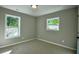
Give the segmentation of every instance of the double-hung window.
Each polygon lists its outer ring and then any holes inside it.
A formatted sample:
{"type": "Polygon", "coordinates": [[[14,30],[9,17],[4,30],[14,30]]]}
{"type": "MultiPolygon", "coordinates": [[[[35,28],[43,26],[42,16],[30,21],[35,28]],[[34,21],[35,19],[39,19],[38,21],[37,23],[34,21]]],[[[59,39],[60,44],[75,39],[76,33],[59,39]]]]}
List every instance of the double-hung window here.
{"type": "Polygon", "coordinates": [[[17,16],[6,14],[5,17],[5,39],[9,39],[17,37],[20,37],[20,22],[21,18],[18,16],[17,16]]]}

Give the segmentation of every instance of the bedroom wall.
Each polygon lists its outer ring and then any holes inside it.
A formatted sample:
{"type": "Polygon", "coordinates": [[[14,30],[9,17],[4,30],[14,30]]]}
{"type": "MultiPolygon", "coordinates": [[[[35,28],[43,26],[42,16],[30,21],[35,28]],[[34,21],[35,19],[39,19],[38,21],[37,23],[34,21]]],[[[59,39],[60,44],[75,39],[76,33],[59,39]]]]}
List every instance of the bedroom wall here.
{"type": "Polygon", "coordinates": [[[14,43],[19,42],[25,40],[32,39],[30,38],[35,38],[35,24],[36,26],[35,21],[35,17],[34,17],[24,14],[14,11],[4,8],[0,7],[0,46],[2,46],[14,43]],[[5,14],[9,14],[17,16],[20,16],[21,18],[21,37],[16,38],[12,39],[5,39],[4,35],[5,33],[5,14]]]}
{"type": "Polygon", "coordinates": [[[38,17],[37,22],[37,35],[38,33],[37,37],[40,38],[44,39],[45,40],[53,42],[67,46],[72,48],[76,48],[76,42],[77,38],[76,40],[77,30],[77,8],[74,8],[70,9],[64,10],[49,14],[38,17]],[[47,18],[53,18],[54,17],[60,17],[60,30],[58,31],[50,31],[46,30],[46,22],[47,18]],[[63,41],[64,41],[64,42],[63,43],[63,41]]]}
{"type": "MultiPolygon", "coordinates": [[[[76,42],[77,38],[76,40],[77,30],[77,8],[75,8],[64,10],[57,12],[41,16],[37,17],[38,18],[30,16],[25,14],[14,11],[4,8],[0,7],[0,46],[2,46],[18,42],[25,40],[32,39],[33,38],[37,38],[35,37],[40,38],[41,38],[45,40],[53,42],[67,46],[74,48],[76,48],[76,42]],[[4,34],[5,28],[5,14],[9,14],[17,16],[20,16],[21,18],[21,37],[12,39],[5,39],[4,36],[5,32],[4,34]],[[60,30],[58,31],[47,31],[46,28],[46,19],[49,18],[57,17],[58,15],[60,18],[60,30]],[[61,41],[65,40],[64,41],[64,42],[61,41]]],[[[61,48],[59,48],[58,52],[59,51],[64,48],[59,49],[61,48]]],[[[66,51],[62,51],[61,54],[62,52],[66,53],[66,51]]]]}
{"type": "MultiPolygon", "coordinates": [[[[77,54],[79,54],[79,39],[78,37],[77,40],[77,54]]],[[[79,38],[79,6],[78,8],[78,36],[79,38]]]]}

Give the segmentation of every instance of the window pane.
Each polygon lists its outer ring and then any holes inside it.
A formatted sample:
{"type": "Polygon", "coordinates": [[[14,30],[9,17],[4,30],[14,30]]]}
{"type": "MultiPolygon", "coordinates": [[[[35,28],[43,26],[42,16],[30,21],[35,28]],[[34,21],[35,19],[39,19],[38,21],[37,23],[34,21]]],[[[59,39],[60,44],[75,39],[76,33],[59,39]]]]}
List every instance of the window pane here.
{"type": "Polygon", "coordinates": [[[60,24],[59,20],[60,21],[59,17],[57,17],[53,18],[47,19],[47,30],[52,30],[59,31],[59,22],[60,24]]]}
{"type": "Polygon", "coordinates": [[[6,19],[5,24],[6,29],[5,30],[5,37],[6,39],[11,38],[17,37],[20,36],[20,17],[11,15],[6,15],[6,17],[5,21],[6,19]]]}

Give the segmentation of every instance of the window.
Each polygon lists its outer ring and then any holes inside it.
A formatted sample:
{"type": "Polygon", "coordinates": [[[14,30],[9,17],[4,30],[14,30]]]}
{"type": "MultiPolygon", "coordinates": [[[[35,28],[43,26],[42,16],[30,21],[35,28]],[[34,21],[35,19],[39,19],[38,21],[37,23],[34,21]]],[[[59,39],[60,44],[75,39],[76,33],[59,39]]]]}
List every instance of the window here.
{"type": "Polygon", "coordinates": [[[57,17],[53,18],[47,19],[47,30],[50,30],[59,31],[59,22],[60,24],[59,19],[60,21],[59,17],[57,17]]]}
{"type": "Polygon", "coordinates": [[[7,14],[5,17],[5,39],[15,38],[16,37],[20,37],[20,22],[21,18],[19,16],[9,15],[7,14]]]}

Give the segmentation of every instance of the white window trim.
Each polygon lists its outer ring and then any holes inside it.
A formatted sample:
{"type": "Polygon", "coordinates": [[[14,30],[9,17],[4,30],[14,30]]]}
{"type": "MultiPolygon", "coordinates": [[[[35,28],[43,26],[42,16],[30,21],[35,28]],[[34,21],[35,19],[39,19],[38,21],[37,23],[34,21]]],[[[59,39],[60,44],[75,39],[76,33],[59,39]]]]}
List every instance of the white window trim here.
{"type": "MultiPolygon", "coordinates": [[[[60,22],[60,17],[54,17],[52,18],[48,18],[46,21],[46,30],[49,31],[53,30],[54,31],[59,31],[60,29],[59,27],[59,30],[49,29],[48,30],[49,25],[48,27],[48,20],[51,19],[58,18],[60,22]]],[[[59,25],[60,27],[60,24],[59,25]]]]}
{"type": "Polygon", "coordinates": [[[10,39],[20,37],[20,33],[21,25],[20,26],[21,22],[21,17],[8,14],[5,14],[5,29],[4,27],[5,31],[5,33],[4,31],[5,35],[4,33],[5,39],[10,39]],[[6,31],[7,25],[6,27],[7,20],[7,16],[10,16],[19,18],[19,35],[14,37],[9,37],[11,38],[6,37],[6,31]]]}

